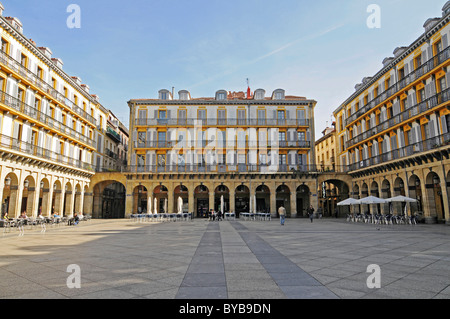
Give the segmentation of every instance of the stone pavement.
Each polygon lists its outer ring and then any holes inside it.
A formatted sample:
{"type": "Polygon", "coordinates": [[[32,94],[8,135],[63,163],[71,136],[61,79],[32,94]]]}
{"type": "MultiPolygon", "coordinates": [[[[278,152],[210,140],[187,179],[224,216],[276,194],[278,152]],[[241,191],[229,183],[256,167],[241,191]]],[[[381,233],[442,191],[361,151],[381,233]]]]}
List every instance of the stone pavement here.
{"type": "Polygon", "coordinates": [[[62,226],[48,229],[44,234],[38,229],[25,231],[25,235],[20,237],[14,229],[11,233],[0,234],[0,299],[32,298],[41,299],[129,299],[133,298],[164,299],[355,299],[363,298],[414,299],[450,298],[450,227],[443,225],[385,225],[378,227],[373,225],[348,223],[344,220],[324,219],[311,223],[306,219],[287,219],[285,227],[277,221],[230,221],[213,222],[197,219],[191,222],[139,223],[128,220],[93,220],[74,227],[62,226]],[[381,288],[369,289],[366,281],[372,274],[367,272],[367,266],[377,264],[381,270],[381,288]],[[68,284],[77,282],[68,265],[78,265],[81,288],[69,288],[68,284]]]}

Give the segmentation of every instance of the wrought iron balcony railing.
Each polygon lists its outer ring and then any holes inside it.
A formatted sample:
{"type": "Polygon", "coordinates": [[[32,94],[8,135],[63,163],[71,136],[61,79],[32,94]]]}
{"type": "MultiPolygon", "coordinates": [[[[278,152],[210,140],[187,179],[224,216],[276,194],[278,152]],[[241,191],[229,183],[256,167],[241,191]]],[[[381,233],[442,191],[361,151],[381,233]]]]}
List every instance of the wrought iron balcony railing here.
{"type": "Polygon", "coordinates": [[[404,123],[406,124],[409,119],[413,118],[418,115],[432,109],[437,106],[450,100],[450,88],[435,95],[420,103],[414,105],[389,119],[386,120],[374,127],[370,128],[366,131],[357,135],[350,140],[346,144],[346,148],[349,148],[367,139],[369,139],[373,136],[391,128],[399,124],[404,123]]]}
{"type": "Polygon", "coordinates": [[[30,82],[42,91],[51,96],[56,100],[61,103],[65,105],[72,110],[77,114],[85,119],[91,123],[95,125],[97,121],[93,117],[59,92],[55,89],[49,84],[40,78],[35,74],[27,68],[4,52],[5,51],[0,50],[0,64],[9,68],[19,75],[23,78],[30,82]]]}
{"type": "Polygon", "coordinates": [[[138,126],[197,126],[201,125],[206,126],[259,126],[278,127],[282,126],[303,127],[309,127],[310,123],[310,119],[219,119],[215,118],[201,119],[195,119],[191,118],[187,119],[156,119],[148,118],[146,119],[135,119],[135,125],[138,126]]]}
{"type": "Polygon", "coordinates": [[[52,161],[59,164],[63,164],[84,170],[93,171],[92,165],[71,157],[57,153],[47,149],[34,145],[30,143],[19,140],[15,138],[3,135],[0,135],[0,147],[20,152],[25,154],[52,161]]]}
{"type": "Polygon", "coordinates": [[[414,82],[432,70],[445,62],[450,59],[450,47],[448,47],[424,63],[419,67],[415,70],[411,72],[402,79],[397,82],[390,87],[384,92],[367,103],[354,113],[349,116],[346,120],[346,126],[348,126],[364,114],[378,105],[383,103],[401,90],[410,84],[414,82]]]}
{"type": "Polygon", "coordinates": [[[42,124],[57,130],[60,132],[70,136],[76,140],[91,146],[95,148],[95,141],[89,138],[73,129],[54,119],[50,116],[37,110],[36,108],[29,105],[14,97],[13,97],[2,91],[0,91],[0,103],[1,103],[23,114],[36,120],[42,124]]]}

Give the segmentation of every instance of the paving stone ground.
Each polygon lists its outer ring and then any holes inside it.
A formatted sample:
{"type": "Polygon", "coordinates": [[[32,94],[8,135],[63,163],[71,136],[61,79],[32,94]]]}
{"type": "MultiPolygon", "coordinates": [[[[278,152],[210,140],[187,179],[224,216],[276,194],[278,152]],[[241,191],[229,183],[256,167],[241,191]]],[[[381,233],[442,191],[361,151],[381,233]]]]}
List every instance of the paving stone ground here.
{"type": "Polygon", "coordinates": [[[277,221],[229,221],[211,222],[200,218],[193,221],[184,221],[157,223],[140,223],[129,220],[92,220],[75,227],[63,226],[49,228],[43,234],[39,228],[26,230],[22,237],[15,229],[8,233],[0,233],[0,299],[133,299],[137,298],[156,299],[370,299],[450,299],[450,227],[445,225],[387,225],[355,224],[339,219],[323,219],[312,222],[306,219],[288,219],[284,227],[277,221]],[[367,266],[377,264],[381,271],[381,288],[370,289],[367,285],[368,274],[367,266]],[[69,288],[67,283],[75,283],[72,272],[68,272],[68,265],[78,265],[80,272],[80,288],[69,288]]]}

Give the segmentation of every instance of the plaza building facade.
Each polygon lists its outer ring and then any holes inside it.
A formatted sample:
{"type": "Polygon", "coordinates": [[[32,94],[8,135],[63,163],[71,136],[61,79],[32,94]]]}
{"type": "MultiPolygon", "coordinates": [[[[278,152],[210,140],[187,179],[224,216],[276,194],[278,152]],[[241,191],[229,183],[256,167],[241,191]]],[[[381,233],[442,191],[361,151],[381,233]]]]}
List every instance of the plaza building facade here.
{"type": "MultiPolygon", "coordinates": [[[[351,192],[355,199],[371,195],[384,198],[402,195],[417,199],[419,203],[407,208],[410,212],[417,213],[428,223],[449,222],[450,161],[449,157],[450,145],[450,50],[449,46],[450,18],[450,2],[446,2],[442,10],[442,16],[425,21],[423,34],[410,45],[396,48],[392,56],[383,60],[383,67],[373,76],[364,78],[355,88],[355,92],[335,110],[337,147],[336,163],[338,167],[347,167],[353,181],[351,192]]],[[[372,208],[387,213],[388,205],[372,208]]]]}
{"type": "Polygon", "coordinates": [[[317,207],[317,197],[312,196],[317,188],[316,173],[309,172],[315,164],[314,135],[314,108],[317,102],[302,97],[285,95],[285,91],[281,89],[275,90],[269,97],[262,88],[252,92],[248,88],[247,92],[228,92],[224,90],[217,91],[214,97],[202,98],[192,98],[189,92],[184,90],[178,92],[178,99],[168,90],[160,90],[158,99],[133,99],[128,102],[130,109],[130,138],[126,179],[127,188],[126,215],[144,211],[173,213],[177,211],[179,197],[183,200],[182,211],[193,212],[196,217],[204,216],[210,209],[219,210],[223,202],[225,212],[235,212],[238,217],[241,212],[258,211],[270,212],[275,217],[278,206],[284,205],[291,217],[303,216],[310,203],[317,207]]]}
{"type": "Polygon", "coordinates": [[[62,216],[72,216],[74,212],[84,212],[86,205],[85,196],[96,170],[96,165],[106,155],[98,146],[106,129],[108,112],[100,103],[98,97],[89,93],[89,86],[83,83],[79,77],[71,76],[64,72],[62,59],[53,57],[52,51],[46,47],[39,47],[35,42],[24,35],[22,22],[16,17],[3,17],[3,7],[0,3],[0,34],[1,38],[0,65],[0,195],[2,202],[2,215],[7,213],[10,218],[18,217],[24,211],[28,217],[36,217],[40,211],[45,217],[55,212],[62,216]]]}

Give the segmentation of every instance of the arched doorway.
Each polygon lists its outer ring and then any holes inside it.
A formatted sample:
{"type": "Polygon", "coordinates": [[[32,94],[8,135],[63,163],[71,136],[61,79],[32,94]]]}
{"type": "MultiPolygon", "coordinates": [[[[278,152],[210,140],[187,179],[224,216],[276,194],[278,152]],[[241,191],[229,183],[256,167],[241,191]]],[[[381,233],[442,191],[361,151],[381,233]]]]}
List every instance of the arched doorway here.
{"type": "Polygon", "coordinates": [[[184,185],[180,185],[175,188],[174,193],[174,201],[173,205],[175,214],[176,213],[178,213],[178,208],[179,198],[183,199],[182,200],[182,204],[181,211],[182,213],[190,211],[189,210],[189,193],[188,188],[184,185]]]}
{"type": "Polygon", "coordinates": [[[250,191],[248,187],[244,185],[240,185],[236,187],[235,192],[235,209],[236,217],[238,218],[240,214],[241,213],[246,212],[246,213],[250,212],[250,191]]]}
{"type": "MultiPolygon", "coordinates": [[[[92,218],[107,219],[117,219],[125,217],[125,204],[126,200],[125,187],[122,183],[114,181],[104,181],[95,185],[93,190],[92,213],[92,218]]],[[[89,211],[89,200],[85,199],[88,192],[88,186],[85,186],[84,191],[85,198],[83,200],[83,211],[89,211]]],[[[135,205],[132,209],[137,209],[135,205]]],[[[133,205],[138,204],[133,202],[133,205]]]]}
{"type": "MultiPolygon", "coordinates": [[[[224,205],[224,213],[229,211],[230,207],[230,204],[229,191],[228,187],[222,184],[215,188],[214,204],[214,209],[215,211],[219,211],[221,204],[222,197],[223,195],[224,205]]],[[[236,212],[236,217],[238,217],[238,215],[236,212]]]]}
{"type": "Polygon", "coordinates": [[[290,195],[290,191],[289,187],[283,184],[279,186],[276,190],[276,209],[277,217],[279,217],[278,212],[279,207],[283,205],[285,207],[286,211],[286,217],[290,217],[291,215],[290,195]]]}
{"type": "Polygon", "coordinates": [[[422,198],[421,182],[418,176],[417,175],[413,175],[409,178],[408,185],[409,189],[410,197],[416,199],[418,203],[411,203],[410,205],[411,211],[414,211],[419,212],[423,214],[423,200],[422,202],[423,196],[422,198]]]}
{"type": "Polygon", "coordinates": [[[26,212],[27,217],[33,217],[35,213],[34,200],[35,193],[36,189],[36,186],[34,178],[32,176],[28,176],[25,180],[24,182],[22,195],[21,212],[26,212]]]}
{"type": "Polygon", "coordinates": [[[208,216],[209,206],[209,188],[202,184],[198,186],[197,186],[194,191],[194,209],[196,213],[196,217],[202,218],[206,218],[208,216]]]}
{"type": "Polygon", "coordinates": [[[310,205],[310,191],[309,187],[303,184],[298,187],[297,186],[296,195],[297,213],[297,217],[304,217],[306,216],[306,212],[308,208],[310,205]]]}
{"type": "Polygon", "coordinates": [[[14,218],[18,216],[16,205],[18,193],[18,179],[15,173],[10,173],[5,177],[2,204],[2,215],[8,213],[9,218],[14,218]]]}
{"type": "MultiPolygon", "coordinates": [[[[153,189],[153,199],[152,208],[154,214],[155,210],[156,209],[157,214],[168,213],[168,188],[161,184],[153,189]]],[[[145,193],[146,194],[141,194],[141,199],[142,201],[145,197],[145,203],[141,203],[147,207],[147,194],[145,193]]]]}
{"type": "Polygon", "coordinates": [[[265,185],[261,185],[256,188],[256,194],[255,192],[256,198],[256,210],[257,212],[261,212],[270,213],[270,188],[265,185]]]}
{"type": "Polygon", "coordinates": [[[148,199],[147,188],[142,185],[139,185],[134,188],[133,193],[133,213],[139,213],[137,214],[147,213],[147,201],[148,199]]]}
{"type": "Polygon", "coordinates": [[[56,180],[53,185],[53,194],[52,198],[51,215],[52,217],[55,213],[56,214],[60,216],[63,216],[63,210],[62,195],[63,197],[62,190],[62,186],[60,181],[56,180]]]}
{"type": "Polygon", "coordinates": [[[426,217],[431,218],[429,222],[445,222],[444,210],[443,199],[442,195],[441,182],[439,176],[434,172],[430,172],[426,178],[426,186],[428,201],[428,205],[429,211],[426,217]]]}

